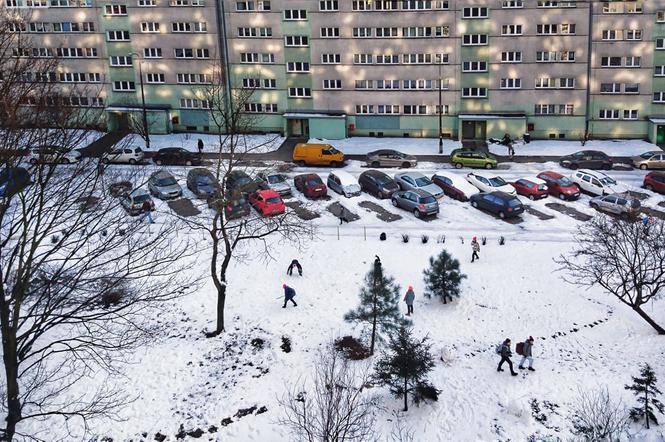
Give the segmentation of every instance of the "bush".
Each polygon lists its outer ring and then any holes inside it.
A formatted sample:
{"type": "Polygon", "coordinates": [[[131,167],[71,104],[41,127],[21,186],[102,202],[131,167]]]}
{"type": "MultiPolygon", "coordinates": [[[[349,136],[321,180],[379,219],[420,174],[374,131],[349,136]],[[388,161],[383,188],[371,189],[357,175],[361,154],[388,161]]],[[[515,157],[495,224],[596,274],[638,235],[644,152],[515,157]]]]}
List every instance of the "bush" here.
{"type": "Polygon", "coordinates": [[[422,383],[417,385],[413,394],[413,399],[415,404],[418,405],[422,402],[429,401],[438,401],[438,396],[441,390],[437,390],[434,386],[427,383],[422,383]]]}
{"type": "Polygon", "coordinates": [[[368,358],[370,355],[369,349],[359,340],[352,336],[345,336],[334,340],[334,348],[338,351],[343,352],[346,358],[350,360],[362,360],[368,358]]]}
{"type": "Polygon", "coordinates": [[[281,341],[282,339],[282,343],[280,347],[285,353],[290,353],[292,349],[291,345],[291,341],[289,337],[285,336],[282,336],[281,341]]]}
{"type": "Polygon", "coordinates": [[[428,243],[429,239],[430,238],[426,235],[422,235],[421,240],[423,244],[424,244],[428,243]]]}
{"type": "Polygon", "coordinates": [[[573,415],[573,433],[587,441],[599,442],[604,441],[612,442],[621,438],[628,425],[629,415],[625,408],[620,402],[616,402],[612,400],[606,387],[590,391],[584,391],[580,390],[576,402],[572,405],[573,415]]]}
{"type": "Polygon", "coordinates": [[[383,231],[380,235],[379,239],[382,241],[385,241],[387,238],[385,231],[384,233],[383,231]]]}

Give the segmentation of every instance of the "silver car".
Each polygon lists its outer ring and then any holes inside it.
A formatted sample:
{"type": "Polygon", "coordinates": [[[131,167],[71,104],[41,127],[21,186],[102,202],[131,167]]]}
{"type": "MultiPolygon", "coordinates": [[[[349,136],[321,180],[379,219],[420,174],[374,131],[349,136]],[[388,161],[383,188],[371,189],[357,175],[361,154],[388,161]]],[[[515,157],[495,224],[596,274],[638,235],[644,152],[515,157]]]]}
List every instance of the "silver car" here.
{"type": "Polygon", "coordinates": [[[261,172],[257,174],[257,179],[261,180],[266,183],[267,187],[272,190],[276,192],[281,196],[289,196],[293,193],[291,187],[288,183],[286,176],[280,173],[274,172],[261,172]]]}
{"type": "Polygon", "coordinates": [[[441,198],[444,194],[443,190],[435,184],[427,177],[421,173],[417,172],[403,172],[394,175],[394,179],[397,183],[401,190],[414,190],[418,189],[423,190],[434,196],[436,198],[441,198]]]}
{"type": "Polygon", "coordinates": [[[400,191],[394,193],[391,198],[393,206],[401,208],[410,211],[418,218],[439,213],[439,205],[435,197],[428,192],[418,189],[414,190],[400,191]]]}
{"type": "Polygon", "coordinates": [[[367,165],[371,167],[395,167],[408,168],[417,166],[417,157],[394,150],[386,149],[379,150],[367,153],[367,165]]]}
{"type": "Polygon", "coordinates": [[[158,198],[163,199],[176,198],[182,196],[182,189],[173,176],[167,171],[162,170],[153,173],[148,180],[148,186],[150,193],[158,198]]]}
{"type": "Polygon", "coordinates": [[[635,215],[640,212],[641,204],[639,200],[622,194],[609,194],[611,195],[598,196],[591,199],[589,203],[591,207],[595,209],[595,210],[607,212],[622,216],[635,215]]]}
{"type": "Polygon", "coordinates": [[[644,170],[651,169],[665,169],[665,152],[661,151],[649,151],[651,152],[646,152],[638,156],[631,158],[634,167],[644,170]]]}

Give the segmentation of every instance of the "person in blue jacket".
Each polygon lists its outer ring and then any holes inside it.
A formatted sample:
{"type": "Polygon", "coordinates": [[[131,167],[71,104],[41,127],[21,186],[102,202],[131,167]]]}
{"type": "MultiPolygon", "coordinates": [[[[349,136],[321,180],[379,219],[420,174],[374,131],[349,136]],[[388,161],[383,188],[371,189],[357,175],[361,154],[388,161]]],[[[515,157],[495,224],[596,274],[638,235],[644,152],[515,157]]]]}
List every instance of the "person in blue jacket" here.
{"type": "Polygon", "coordinates": [[[282,287],[284,290],[284,303],[283,308],[286,308],[288,300],[289,301],[293,302],[294,307],[298,305],[297,304],[293,299],[296,295],[296,293],[294,289],[283,283],[282,287]]]}

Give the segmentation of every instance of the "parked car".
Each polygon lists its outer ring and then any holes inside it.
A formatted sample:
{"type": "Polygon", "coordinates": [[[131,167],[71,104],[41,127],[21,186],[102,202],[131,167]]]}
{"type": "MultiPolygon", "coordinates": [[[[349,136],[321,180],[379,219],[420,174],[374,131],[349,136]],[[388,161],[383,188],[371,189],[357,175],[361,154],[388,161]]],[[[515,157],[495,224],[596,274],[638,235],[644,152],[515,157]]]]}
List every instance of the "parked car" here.
{"type": "Polygon", "coordinates": [[[196,152],[191,152],[183,148],[164,148],[158,150],[152,157],[153,162],[158,165],[184,165],[189,166],[196,165],[200,165],[202,161],[202,155],[196,152]]]}
{"type": "Polygon", "coordinates": [[[208,207],[218,212],[224,208],[226,219],[237,219],[249,215],[250,211],[250,206],[245,196],[239,193],[229,193],[226,197],[226,201],[221,194],[221,192],[216,192],[207,198],[208,207]]]}
{"type": "Polygon", "coordinates": [[[249,203],[263,216],[269,216],[285,213],[285,205],[278,193],[273,190],[269,189],[267,190],[259,190],[249,195],[249,203]]]}
{"type": "Polygon", "coordinates": [[[329,144],[320,144],[300,143],[295,146],[292,156],[293,161],[300,166],[311,165],[337,167],[343,165],[345,160],[344,154],[329,144]]]}
{"type": "Polygon", "coordinates": [[[162,170],[152,173],[148,181],[148,186],[150,193],[158,198],[163,199],[176,198],[182,196],[182,189],[173,176],[169,172],[162,170]]]}
{"type": "Polygon", "coordinates": [[[665,173],[661,172],[649,172],[644,178],[643,187],[648,190],[663,194],[665,194],[665,173]]]}
{"type": "Polygon", "coordinates": [[[205,168],[194,168],[189,171],[187,177],[187,188],[200,198],[206,198],[220,191],[220,184],[209,170],[205,168]]]}
{"type": "Polygon", "coordinates": [[[612,194],[610,195],[598,196],[591,199],[588,205],[598,211],[607,212],[622,216],[629,216],[639,214],[641,207],[640,201],[638,199],[617,194],[612,194]]]}
{"type": "Polygon", "coordinates": [[[0,197],[10,197],[18,193],[31,184],[31,178],[29,173],[24,167],[4,167],[0,173],[0,197]]]}
{"type": "Polygon", "coordinates": [[[391,201],[394,206],[410,211],[418,218],[431,215],[436,215],[439,211],[439,205],[435,197],[428,192],[421,189],[412,189],[414,190],[398,191],[391,196],[391,201]]]}
{"type": "Polygon", "coordinates": [[[302,174],[294,177],[294,184],[297,190],[303,193],[308,198],[314,198],[325,197],[327,194],[327,188],[321,179],[317,174],[309,173],[311,174],[302,174]]]}
{"type": "Polygon", "coordinates": [[[155,209],[155,205],[148,191],[138,188],[123,194],[119,197],[119,201],[122,207],[127,211],[130,216],[135,216],[144,212],[143,208],[144,202],[149,201],[151,211],[155,209]]]}
{"type": "Polygon", "coordinates": [[[432,182],[441,188],[446,195],[463,202],[468,200],[471,195],[480,192],[477,188],[458,175],[453,173],[437,172],[431,178],[432,182]]]}
{"type": "Polygon", "coordinates": [[[395,181],[388,175],[378,170],[367,170],[360,175],[358,181],[362,191],[366,192],[375,196],[380,199],[391,197],[394,192],[399,191],[399,187],[395,181]]]}
{"type": "Polygon", "coordinates": [[[66,164],[79,162],[81,158],[81,152],[75,149],[68,149],[58,146],[48,145],[50,146],[42,146],[30,149],[28,153],[28,160],[31,164],[35,164],[39,162],[48,163],[57,163],[66,164]]]}
{"type": "Polygon", "coordinates": [[[571,181],[579,187],[583,191],[596,195],[602,195],[625,192],[629,189],[626,186],[619,184],[612,178],[602,172],[583,169],[578,170],[570,176],[571,181]]]}
{"type": "Polygon", "coordinates": [[[233,170],[226,175],[226,191],[235,191],[247,194],[254,192],[258,190],[262,190],[269,187],[261,180],[253,180],[248,174],[242,170],[233,170]]]}
{"type": "Polygon", "coordinates": [[[520,214],[524,211],[524,207],[520,201],[516,196],[500,191],[494,191],[492,192],[482,192],[471,196],[470,200],[473,207],[487,211],[496,215],[502,219],[516,216],[520,214]]]}
{"type": "Polygon", "coordinates": [[[562,200],[573,200],[579,198],[580,194],[580,190],[569,178],[554,171],[545,171],[538,174],[537,177],[543,180],[547,185],[549,194],[557,197],[562,200]]]}
{"type": "Polygon", "coordinates": [[[424,175],[418,172],[403,172],[394,175],[394,179],[402,191],[403,190],[414,190],[418,189],[426,191],[436,198],[442,197],[444,194],[443,190],[424,175]]]}
{"type": "Polygon", "coordinates": [[[287,180],[286,176],[280,173],[276,172],[272,172],[261,172],[257,174],[257,179],[261,180],[265,183],[266,187],[275,191],[281,196],[288,196],[292,194],[292,190],[287,180]]]}
{"type": "Polygon", "coordinates": [[[488,153],[462,149],[455,149],[451,154],[450,161],[456,168],[469,167],[491,169],[497,167],[497,161],[495,157],[488,153]]]}
{"type": "Polygon", "coordinates": [[[367,165],[373,167],[395,167],[408,168],[417,166],[417,158],[414,156],[390,149],[383,149],[367,153],[367,165]]]}
{"type": "Polygon", "coordinates": [[[109,152],[104,152],[102,156],[102,162],[106,164],[111,163],[123,163],[134,164],[142,162],[144,158],[144,153],[142,149],[138,147],[127,147],[123,148],[118,148],[114,149],[109,152]]]}
{"type": "Polygon", "coordinates": [[[600,169],[611,170],[614,161],[606,154],[604,152],[592,150],[585,150],[583,151],[579,151],[569,155],[564,156],[559,159],[559,164],[560,166],[574,170],[581,168],[590,169],[600,169]]]}
{"type": "Polygon", "coordinates": [[[467,181],[476,187],[481,191],[486,192],[500,191],[512,195],[516,195],[516,190],[502,178],[497,176],[487,176],[471,173],[466,176],[467,181]]]}
{"type": "Polygon", "coordinates": [[[642,154],[631,159],[634,167],[638,168],[642,170],[653,169],[665,169],[665,152],[661,151],[654,151],[646,152],[642,154]]]}
{"type": "Polygon", "coordinates": [[[333,171],[329,173],[327,181],[327,187],[332,190],[348,198],[360,195],[361,191],[361,188],[356,179],[350,173],[340,170],[336,171],[333,171]]]}
{"type": "Polygon", "coordinates": [[[510,183],[515,189],[518,195],[525,196],[531,200],[541,199],[548,196],[548,187],[545,181],[539,178],[533,177],[529,177],[525,178],[521,178],[511,183],[510,183]]]}

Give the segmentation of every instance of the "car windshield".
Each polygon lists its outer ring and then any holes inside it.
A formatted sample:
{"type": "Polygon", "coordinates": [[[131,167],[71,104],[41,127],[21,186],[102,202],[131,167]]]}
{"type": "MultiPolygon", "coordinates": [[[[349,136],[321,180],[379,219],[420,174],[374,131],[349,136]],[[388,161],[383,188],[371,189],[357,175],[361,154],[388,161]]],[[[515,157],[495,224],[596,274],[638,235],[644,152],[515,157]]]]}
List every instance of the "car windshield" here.
{"type": "Polygon", "coordinates": [[[273,184],[277,184],[286,181],[284,177],[282,175],[278,174],[276,175],[271,175],[267,177],[267,179],[268,183],[273,184]]]}
{"type": "Polygon", "coordinates": [[[603,185],[613,185],[617,184],[615,180],[609,177],[604,177],[600,178],[600,180],[603,185]]]}
{"type": "Polygon", "coordinates": [[[431,196],[427,196],[425,197],[421,197],[420,199],[421,203],[428,204],[435,203],[436,201],[437,200],[433,197],[431,196]]]}
{"type": "Polygon", "coordinates": [[[198,186],[212,185],[213,183],[213,181],[211,177],[203,175],[199,175],[196,181],[198,186]]]}
{"type": "Polygon", "coordinates": [[[279,203],[281,201],[279,197],[270,197],[272,198],[267,198],[266,201],[267,203],[274,204],[279,203]]]}
{"type": "Polygon", "coordinates": [[[315,178],[310,178],[306,180],[306,185],[309,186],[314,186],[321,185],[322,183],[321,179],[317,177],[315,178]]]}
{"type": "Polygon", "coordinates": [[[132,195],[132,199],[135,204],[138,203],[142,203],[150,199],[150,198],[149,194],[145,193],[141,194],[135,195],[132,195]]]}
{"type": "Polygon", "coordinates": [[[511,207],[516,207],[522,204],[520,202],[518,199],[514,198],[515,199],[511,199],[508,201],[508,205],[511,207]]]}
{"type": "Polygon", "coordinates": [[[648,159],[652,157],[654,155],[653,152],[646,152],[640,155],[640,157],[644,159],[648,159]]]}
{"type": "Polygon", "coordinates": [[[421,187],[426,186],[432,184],[431,180],[429,178],[425,177],[417,177],[419,178],[415,178],[415,180],[416,186],[421,187]]]}
{"type": "Polygon", "coordinates": [[[572,185],[572,181],[568,178],[566,177],[562,177],[558,179],[557,178],[556,183],[561,186],[567,187],[572,185]]]}
{"type": "Polygon", "coordinates": [[[166,176],[168,177],[157,178],[156,181],[158,186],[169,186],[176,185],[177,183],[175,179],[171,176],[166,176]]]}
{"type": "Polygon", "coordinates": [[[335,154],[339,153],[339,151],[333,147],[332,146],[327,149],[327,150],[329,153],[330,154],[335,154]]]}
{"type": "Polygon", "coordinates": [[[490,178],[489,181],[492,187],[498,187],[506,185],[506,182],[500,177],[493,177],[495,178],[490,178]]]}
{"type": "Polygon", "coordinates": [[[252,182],[251,178],[247,177],[240,177],[235,181],[234,185],[239,186],[243,186],[252,182]]]}
{"type": "Polygon", "coordinates": [[[375,176],[375,179],[377,183],[383,185],[391,182],[391,181],[390,177],[383,175],[378,175],[380,176],[375,176]]]}
{"type": "Polygon", "coordinates": [[[235,207],[245,205],[246,203],[245,199],[243,198],[238,198],[240,199],[235,199],[230,201],[230,205],[235,207]]]}
{"type": "Polygon", "coordinates": [[[539,184],[537,188],[537,189],[543,191],[541,190],[546,190],[546,185],[544,184],[539,184]]]}

